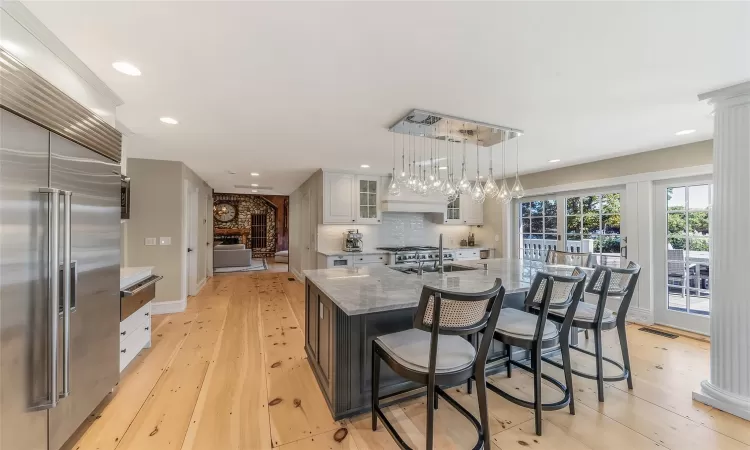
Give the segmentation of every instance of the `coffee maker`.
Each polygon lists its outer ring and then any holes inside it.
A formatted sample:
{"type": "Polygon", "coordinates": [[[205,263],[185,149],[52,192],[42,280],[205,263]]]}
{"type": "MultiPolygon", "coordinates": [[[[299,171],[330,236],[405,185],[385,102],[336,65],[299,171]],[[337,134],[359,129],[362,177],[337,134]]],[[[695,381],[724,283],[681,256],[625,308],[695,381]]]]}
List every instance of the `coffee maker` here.
{"type": "Polygon", "coordinates": [[[363,250],[363,246],[362,239],[363,235],[357,230],[348,230],[344,233],[343,244],[343,250],[347,252],[360,252],[363,250]]]}

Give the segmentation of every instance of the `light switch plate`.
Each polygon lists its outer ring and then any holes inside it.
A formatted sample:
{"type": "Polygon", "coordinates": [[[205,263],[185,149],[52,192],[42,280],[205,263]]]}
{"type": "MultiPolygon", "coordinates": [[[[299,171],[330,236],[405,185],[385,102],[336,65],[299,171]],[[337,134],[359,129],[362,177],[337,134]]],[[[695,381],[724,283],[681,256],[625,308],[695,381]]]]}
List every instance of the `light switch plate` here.
{"type": "Polygon", "coordinates": [[[148,246],[153,246],[157,245],[157,239],[155,238],[145,238],[145,245],[148,246]]]}
{"type": "Polygon", "coordinates": [[[162,245],[171,245],[171,237],[160,237],[159,240],[159,244],[162,245]]]}

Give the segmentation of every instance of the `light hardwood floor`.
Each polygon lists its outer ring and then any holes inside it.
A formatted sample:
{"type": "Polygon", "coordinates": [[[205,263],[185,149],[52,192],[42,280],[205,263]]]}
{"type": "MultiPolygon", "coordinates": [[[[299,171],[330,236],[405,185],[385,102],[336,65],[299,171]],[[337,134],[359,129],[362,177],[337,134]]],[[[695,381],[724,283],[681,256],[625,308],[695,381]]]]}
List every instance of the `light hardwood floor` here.
{"type": "MultiPolygon", "coordinates": [[[[286,273],[262,273],[221,274],[212,278],[182,313],[153,317],[153,348],[143,351],[126,370],[115,393],[108,398],[66,445],[66,449],[93,450],[219,450],[280,448],[289,450],[344,449],[397,449],[395,443],[381,425],[376,433],[371,431],[369,414],[338,422],[332,419],[306,360],[304,345],[304,286],[286,273]]],[[[600,449],[623,450],[660,448],[679,449],[750,449],[750,423],[691,400],[691,392],[708,374],[709,343],[683,337],[673,340],[640,332],[634,324],[628,329],[634,376],[635,389],[629,393],[624,382],[606,384],[605,404],[597,402],[595,382],[576,377],[574,383],[578,414],[572,416],[565,410],[544,413],[544,436],[534,435],[533,414],[490,393],[491,425],[494,449],[600,449]]],[[[474,439],[473,428],[444,402],[436,414],[436,448],[469,448],[474,439]]],[[[386,409],[395,424],[415,448],[424,448],[425,400],[417,399],[386,409]]],[[[530,398],[532,379],[517,369],[511,379],[494,376],[491,382],[530,398]]],[[[448,391],[472,412],[478,413],[475,396],[467,395],[462,387],[448,391]]],[[[618,355],[617,333],[606,333],[605,354],[618,355]]],[[[591,369],[593,364],[583,355],[574,355],[576,365],[591,369]]],[[[545,385],[545,402],[560,394],[545,385]]],[[[558,369],[545,364],[545,371],[563,379],[558,369]]]]}

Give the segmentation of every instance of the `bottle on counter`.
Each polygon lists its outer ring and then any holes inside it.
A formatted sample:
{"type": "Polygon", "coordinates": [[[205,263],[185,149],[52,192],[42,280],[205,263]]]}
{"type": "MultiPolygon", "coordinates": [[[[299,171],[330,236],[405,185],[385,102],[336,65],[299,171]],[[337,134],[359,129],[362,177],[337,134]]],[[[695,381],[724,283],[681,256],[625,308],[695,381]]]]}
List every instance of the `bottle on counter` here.
{"type": "Polygon", "coordinates": [[[468,246],[471,247],[475,246],[475,241],[474,234],[472,233],[470,233],[468,237],[468,246]]]}

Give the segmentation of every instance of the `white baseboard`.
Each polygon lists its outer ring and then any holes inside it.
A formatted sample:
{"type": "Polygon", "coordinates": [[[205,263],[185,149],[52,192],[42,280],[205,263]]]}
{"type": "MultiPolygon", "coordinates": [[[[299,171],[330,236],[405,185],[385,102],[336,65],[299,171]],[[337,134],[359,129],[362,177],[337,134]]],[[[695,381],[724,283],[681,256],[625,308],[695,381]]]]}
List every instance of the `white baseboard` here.
{"type": "Polygon", "coordinates": [[[198,295],[203,287],[204,287],[206,283],[208,278],[206,276],[204,279],[200,280],[197,284],[196,291],[196,295],[198,295]]]}
{"type": "Polygon", "coordinates": [[[177,313],[185,311],[187,303],[187,299],[182,299],[180,300],[167,301],[161,302],[157,302],[153,301],[151,305],[151,314],[153,315],[168,314],[177,313]]]}
{"type": "Polygon", "coordinates": [[[642,308],[636,307],[631,306],[628,311],[626,319],[628,321],[646,325],[654,324],[654,317],[653,312],[649,309],[642,308]]]}
{"type": "Polygon", "coordinates": [[[295,269],[291,267],[289,267],[290,272],[292,273],[297,280],[304,283],[305,281],[305,279],[303,275],[301,274],[295,269]]]}

